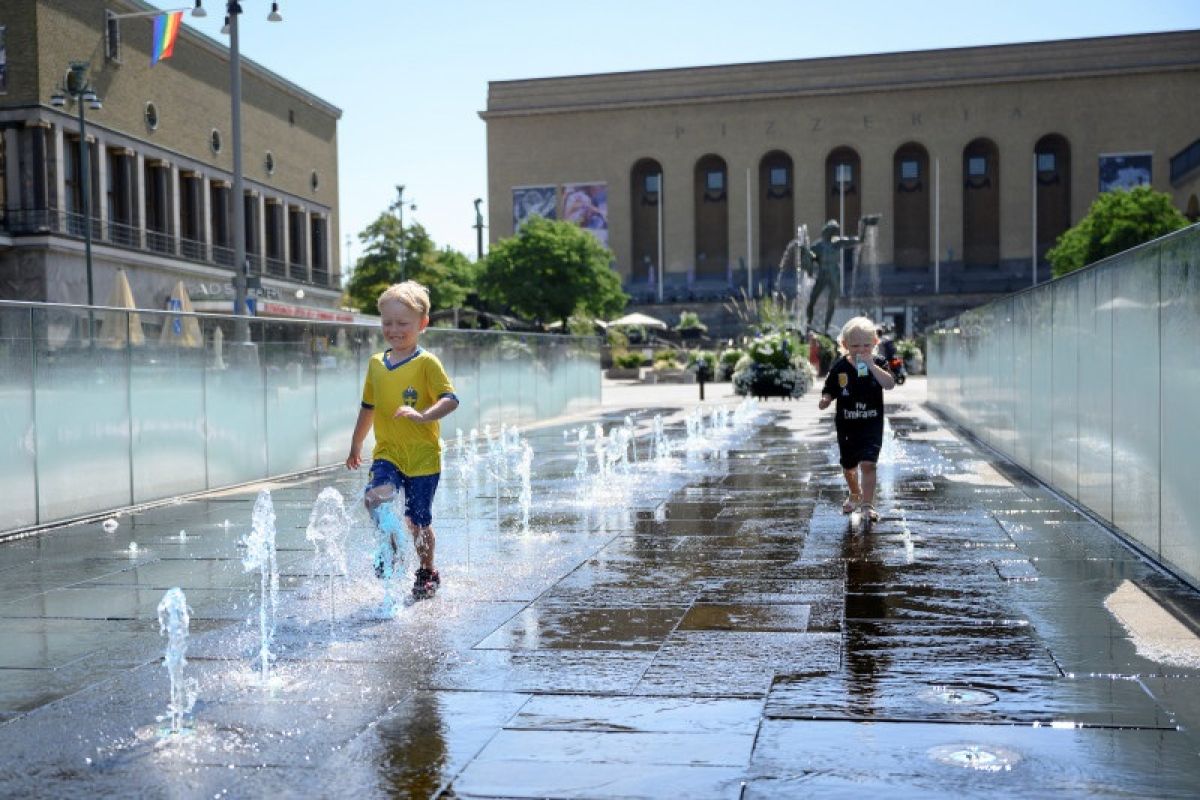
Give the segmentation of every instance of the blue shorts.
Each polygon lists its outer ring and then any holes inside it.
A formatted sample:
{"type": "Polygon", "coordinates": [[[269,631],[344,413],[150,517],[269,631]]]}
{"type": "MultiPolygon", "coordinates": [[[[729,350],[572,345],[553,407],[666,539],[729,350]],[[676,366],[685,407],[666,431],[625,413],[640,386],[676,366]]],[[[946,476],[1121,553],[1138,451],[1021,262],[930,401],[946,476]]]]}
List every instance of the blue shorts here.
{"type": "Polygon", "coordinates": [[[396,490],[403,490],[405,498],[405,517],[415,525],[423,527],[431,525],[432,519],[432,504],[439,480],[440,474],[410,477],[401,472],[393,463],[378,458],[372,462],[367,491],[379,486],[390,485],[396,490]]]}

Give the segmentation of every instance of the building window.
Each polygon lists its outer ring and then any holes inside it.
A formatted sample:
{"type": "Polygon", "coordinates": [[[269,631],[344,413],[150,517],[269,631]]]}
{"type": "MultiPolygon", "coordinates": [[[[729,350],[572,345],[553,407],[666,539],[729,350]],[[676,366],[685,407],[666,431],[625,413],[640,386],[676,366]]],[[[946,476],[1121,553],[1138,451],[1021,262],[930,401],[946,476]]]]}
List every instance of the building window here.
{"type": "Polygon", "coordinates": [[[785,167],[772,167],[769,172],[769,185],[773,188],[786,188],[789,184],[789,170],[785,167]]]}
{"type": "Polygon", "coordinates": [[[900,166],[900,176],[902,180],[917,180],[920,176],[920,171],[919,162],[915,160],[902,160],[900,166]]]}
{"type": "Polygon", "coordinates": [[[159,124],[159,115],[156,105],[152,102],[147,102],[145,106],[144,116],[147,127],[151,131],[156,130],[159,124]]]}
{"type": "Polygon", "coordinates": [[[273,175],[276,166],[274,157],[271,151],[267,151],[264,160],[264,168],[267,175],[273,175]]]}
{"type": "Polygon", "coordinates": [[[214,128],[210,134],[210,149],[215,154],[219,154],[222,149],[222,138],[220,132],[214,128]]]}
{"type": "Polygon", "coordinates": [[[837,165],[835,173],[835,181],[840,184],[850,184],[853,180],[853,169],[852,165],[843,163],[837,165]]]}
{"type": "Polygon", "coordinates": [[[987,161],[985,157],[968,157],[968,175],[971,177],[983,177],[987,175],[987,161]]]}
{"type": "Polygon", "coordinates": [[[310,186],[314,192],[318,190],[320,185],[320,180],[317,170],[312,170],[310,177],[310,186]]]}
{"type": "Polygon", "coordinates": [[[706,190],[719,192],[724,190],[724,171],[714,170],[716,171],[708,171],[706,175],[706,190]]]}
{"type": "Polygon", "coordinates": [[[660,189],[660,180],[661,176],[658,174],[647,174],[644,178],[644,191],[648,194],[657,194],[660,189]]]}
{"type": "Polygon", "coordinates": [[[1049,173],[1056,171],[1056,161],[1054,153],[1037,153],[1037,171],[1043,173],[1049,173]]]}

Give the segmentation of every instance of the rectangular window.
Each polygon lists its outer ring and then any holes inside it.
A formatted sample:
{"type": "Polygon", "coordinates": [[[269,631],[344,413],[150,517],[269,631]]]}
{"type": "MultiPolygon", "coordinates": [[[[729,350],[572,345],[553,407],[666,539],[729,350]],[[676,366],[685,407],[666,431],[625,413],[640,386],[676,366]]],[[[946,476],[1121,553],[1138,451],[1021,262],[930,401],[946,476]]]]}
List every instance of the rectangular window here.
{"type": "Polygon", "coordinates": [[[904,180],[914,180],[920,178],[919,166],[919,162],[915,160],[902,160],[900,166],[900,178],[904,180]]]}
{"type": "Polygon", "coordinates": [[[789,184],[789,179],[787,167],[775,167],[770,169],[769,179],[771,188],[786,188],[789,184]]]}
{"type": "Polygon", "coordinates": [[[646,175],[644,181],[644,191],[647,193],[655,194],[659,192],[660,179],[660,174],[653,174],[651,175],[646,175]]]}
{"type": "Polygon", "coordinates": [[[724,175],[723,171],[708,171],[706,177],[706,188],[711,191],[722,191],[724,188],[724,175]]]}
{"type": "Polygon", "coordinates": [[[841,184],[845,184],[849,183],[853,180],[852,165],[842,163],[844,164],[838,164],[835,171],[835,181],[841,184]]]}
{"type": "Polygon", "coordinates": [[[1040,172],[1054,172],[1056,169],[1056,161],[1055,154],[1051,153],[1039,153],[1037,156],[1037,170],[1040,172]]]}
{"type": "Polygon", "coordinates": [[[987,175],[987,159],[984,157],[968,157],[968,175],[971,177],[982,177],[987,175]]]}
{"type": "Polygon", "coordinates": [[[0,26],[0,93],[6,93],[7,89],[7,69],[6,30],[6,26],[0,26]]]}

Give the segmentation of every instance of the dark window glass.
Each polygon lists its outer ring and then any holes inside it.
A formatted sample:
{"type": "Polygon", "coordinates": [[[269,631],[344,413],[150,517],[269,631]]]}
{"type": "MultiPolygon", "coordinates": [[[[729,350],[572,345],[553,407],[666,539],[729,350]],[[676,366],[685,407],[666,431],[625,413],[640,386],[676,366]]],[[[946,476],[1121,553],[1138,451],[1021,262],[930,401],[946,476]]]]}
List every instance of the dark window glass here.
{"type": "Polygon", "coordinates": [[[970,157],[968,160],[968,175],[972,177],[981,177],[987,175],[987,159],[984,157],[970,157]]]}
{"type": "Polygon", "coordinates": [[[770,170],[769,180],[772,187],[787,187],[789,182],[788,170],[786,167],[775,167],[770,170]]]}
{"type": "Polygon", "coordinates": [[[720,191],[724,189],[724,173],[721,171],[708,171],[706,178],[706,189],[714,191],[720,191]]]}
{"type": "Polygon", "coordinates": [[[900,166],[900,175],[901,179],[910,180],[920,178],[919,169],[919,162],[915,160],[902,160],[900,166]]]}
{"type": "Polygon", "coordinates": [[[1056,170],[1056,161],[1055,154],[1051,153],[1039,153],[1037,156],[1037,170],[1040,172],[1052,172],[1056,170]]]}

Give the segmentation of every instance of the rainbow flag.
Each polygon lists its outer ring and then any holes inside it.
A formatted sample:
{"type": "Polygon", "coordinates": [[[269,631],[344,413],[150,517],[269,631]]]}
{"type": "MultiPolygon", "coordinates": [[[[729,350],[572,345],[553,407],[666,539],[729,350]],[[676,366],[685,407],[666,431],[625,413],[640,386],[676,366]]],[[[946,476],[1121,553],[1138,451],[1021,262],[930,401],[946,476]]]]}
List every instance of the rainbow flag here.
{"type": "Polygon", "coordinates": [[[161,60],[171,57],[181,23],[183,12],[178,11],[164,14],[154,18],[153,22],[154,26],[151,53],[151,67],[161,60]]]}

